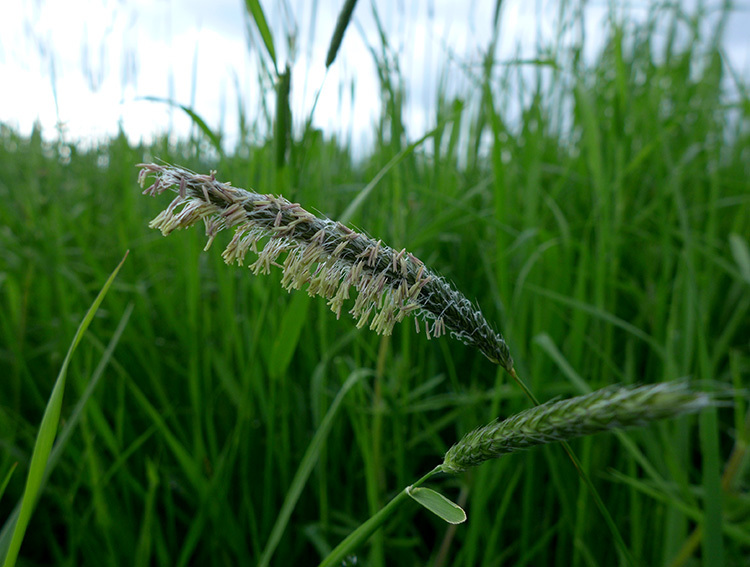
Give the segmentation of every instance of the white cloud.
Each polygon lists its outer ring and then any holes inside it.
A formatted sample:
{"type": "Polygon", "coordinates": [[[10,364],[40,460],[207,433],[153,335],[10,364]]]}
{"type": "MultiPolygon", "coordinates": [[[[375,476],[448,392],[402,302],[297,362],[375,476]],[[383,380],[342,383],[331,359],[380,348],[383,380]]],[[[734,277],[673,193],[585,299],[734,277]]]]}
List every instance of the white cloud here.
{"type": "MultiPolygon", "coordinates": [[[[270,82],[259,83],[258,59],[263,55],[248,48],[243,2],[235,0],[182,0],[71,0],[67,2],[7,0],[0,5],[0,74],[5,85],[0,91],[0,120],[28,132],[37,119],[49,135],[54,137],[57,118],[53,93],[57,95],[59,117],[71,138],[95,141],[116,132],[120,122],[132,139],[151,138],[170,129],[182,136],[191,128],[189,118],[165,105],[139,100],[143,96],[172,97],[179,103],[189,105],[214,128],[223,127],[230,143],[238,136],[237,103],[241,101],[251,120],[260,116],[263,96],[272,110],[274,101],[270,82]]],[[[290,57],[286,34],[295,34],[292,100],[293,114],[299,125],[310,113],[317,90],[322,89],[314,117],[314,125],[359,142],[372,138],[373,124],[380,116],[382,100],[372,50],[380,54],[382,45],[370,2],[359,2],[354,13],[356,23],[347,30],[337,62],[326,73],[324,61],[341,2],[319,1],[314,30],[310,30],[312,2],[296,0],[287,14],[283,3],[263,2],[273,34],[280,68],[290,57]]],[[[437,94],[442,86],[449,94],[469,91],[468,77],[481,72],[481,60],[491,38],[494,0],[478,0],[469,4],[457,1],[407,2],[400,0],[376,0],[378,15],[399,65],[407,93],[405,117],[412,140],[434,126],[437,94]]],[[[542,0],[540,14],[536,3],[518,0],[503,4],[497,57],[501,61],[533,57],[537,44],[554,45],[559,7],[557,1],[542,0]]],[[[725,47],[735,67],[747,76],[748,46],[745,34],[750,15],[737,11],[729,21],[725,47]]],[[[598,50],[607,9],[604,3],[590,5],[586,14],[589,58],[598,50]]]]}

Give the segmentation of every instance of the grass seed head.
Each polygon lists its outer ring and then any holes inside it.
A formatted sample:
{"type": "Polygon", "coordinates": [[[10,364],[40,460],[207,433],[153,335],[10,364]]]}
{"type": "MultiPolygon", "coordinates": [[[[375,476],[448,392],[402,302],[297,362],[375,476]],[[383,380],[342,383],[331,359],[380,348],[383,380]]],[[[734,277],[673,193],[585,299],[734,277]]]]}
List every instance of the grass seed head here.
{"type": "Polygon", "coordinates": [[[308,294],[324,296],[338,317],[352,287],[358,292],[350,313],[357,321],[358,328],[367,325],[376,332],[386,335],[408,315],[415,314],[425,320],[426,335],[438,337],[447,331],[465,343],[479,349],[487,358],[511,371],[514,364],[505,340],[491,328],[479,309],[441,277],[427,269],[421,261],[406,250],[396,251],[385,245],[332,220],[318,217],[280,196],[259,194],[216,181],[215,172],[203,176],[171,165],[140,164],[139,182],[143,188],[150,176],[154,181],[143,193],[156,196],[167,190],[173,190],[178,196],[148,225],[167,235],[177,229],[189,227],[202,220],[206,227],[208,249],[217,233],[233,227],[234,235],[222,255],[226,263],[243,265],[248,251],[258,256],[249,267],[255,273],[269,273],[274,266],[282,269],[282,284],[286,290],[307,288],[308,294]]]}
{"type": "Polygon", "coordinates": [[[446,453],[441,469],[447,473],[458,473],[490,459],[538,445],[567,440],[609,430],[641,426],[660,420],[697,412],[708,406],[721,404],[722,394],[692,390],[687,382],[669,382],[632,388],[616,387],[605,388],[583,396],[543,404],[517,414],[503,421],[495,421],[468,433],[446,453]]]}

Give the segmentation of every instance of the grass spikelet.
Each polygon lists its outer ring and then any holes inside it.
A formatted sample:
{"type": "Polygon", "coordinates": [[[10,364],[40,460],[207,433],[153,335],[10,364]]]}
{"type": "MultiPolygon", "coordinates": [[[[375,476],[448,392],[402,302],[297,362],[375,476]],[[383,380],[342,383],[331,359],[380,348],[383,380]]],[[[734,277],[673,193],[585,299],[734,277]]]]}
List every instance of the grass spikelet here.
{"type": "Polygon", "coordinates": [[[225,263],[243,265],[249,250],[258,256],[249,267],[255,273],[269,273],[273,265],[282,269],[282,285],[286,290],[307,288],[309,294],[327,297],[331,310],[339,316],[352,286],[358,293],[350,312],[360,328],[366,325],[380,334],[389,335],[395,325],[411,313],[424,319],[428,336],[438,337],[446,332],[481,351],[486,357],[511,372],[514,366],[508,347],[503,338],[492,329],[480,311],[444,279],[427,269],[419,259],[405,250],[397,251],[330,219],[320,218],[280,196],[259,194],[216,181],[215,172],[203,176],[170,165],[140,164],[139,182],[143,188],[150,175],[155,179],[143,194],[156,195],[169,189],[177,193],[176,198],[148,225],[167,235],[177,229],[189,227],[201,220],[205,222],[208,249],[217,233],[228,228],[235,229],[234,236],[223,252],[225,263]]]}
{"type": "Polygon", "coordinates": [[[543,404],[517,414],[503,421],[495,421],[468,433],[446,453],[440,469],[446,473],[458,473],[488,460],[533,446],[572,439],[609,430],[642,426],[658,420],[672,418],[685,414],[695,413],[709,406],[720,404],[721,394],[692,390],[686,382],[671,382],[628,388],[619,386],[605,388],[580,397],[543,404]]]}

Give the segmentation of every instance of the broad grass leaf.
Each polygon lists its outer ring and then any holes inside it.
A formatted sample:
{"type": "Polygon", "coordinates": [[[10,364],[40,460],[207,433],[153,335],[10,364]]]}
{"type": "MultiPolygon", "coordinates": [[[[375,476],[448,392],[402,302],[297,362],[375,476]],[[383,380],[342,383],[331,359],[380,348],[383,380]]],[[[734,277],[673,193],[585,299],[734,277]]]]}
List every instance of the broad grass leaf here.
{"type": "Polygon", "coordinates": [[[467,518],[465,511],[459,506],[441,494],[429,488],[423,487],[417,487],[406,490],[409,496],[421,505],[445,521],[451,524],[459,524],[465,522],[467,518]]]}

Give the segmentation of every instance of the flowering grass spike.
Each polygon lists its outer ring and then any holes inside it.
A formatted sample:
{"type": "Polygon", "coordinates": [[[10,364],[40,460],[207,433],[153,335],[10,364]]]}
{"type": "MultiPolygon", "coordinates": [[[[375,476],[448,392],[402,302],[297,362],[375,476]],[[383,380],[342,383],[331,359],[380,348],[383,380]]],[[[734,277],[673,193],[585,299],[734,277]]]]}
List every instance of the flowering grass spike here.
{"type": "Polygon", "coordinates": [[[306,288],[309,294],[326,297],[332,310],[338,317],[352,287],[358,292],[350,311],[360,328],[369,323],[370,329],[385,335],[390,334],[395,324],[411,314],[424,318],[426,335],[438,337],[446,332],[481,351],[486,357],[512,373],[513,362],[505,340],[491,328],[480,311],[444,279],[427,269],[419,259],[404,249],[397,251],[330,219],[320,218],[282,197],[255,193],[217,181],[214,173],[202,175],[168,165],[140,164],[139,182],[143,188],[149,175],[155,179],[143,194],[157,195],[171,188],[178,196],[149,225],[167,235],[176,229],[190,227],[200,220],[204,221],[208,238],[207,251],[219,230],[234,228],[236,233],[222,254],[226,263],[243,265],[248,250],[258,257],[249,266],[255,274],[268,273],[273,265],[283,269],[282,284],[287,290],[306,288]]]}

